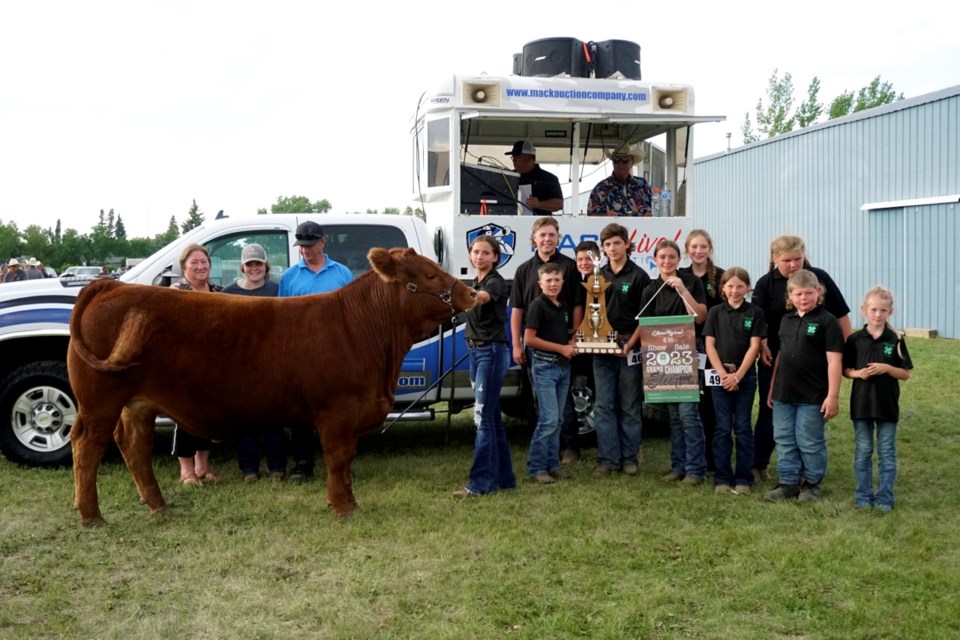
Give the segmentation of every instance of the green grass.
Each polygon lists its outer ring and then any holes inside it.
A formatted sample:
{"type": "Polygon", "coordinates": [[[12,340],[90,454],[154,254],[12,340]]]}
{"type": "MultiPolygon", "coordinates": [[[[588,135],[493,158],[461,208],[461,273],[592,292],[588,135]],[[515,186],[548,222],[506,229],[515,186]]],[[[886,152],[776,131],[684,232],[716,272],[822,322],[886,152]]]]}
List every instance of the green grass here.
{"type": "MultiPolygon", "coordinates": [[[[960,342],[911,340],[910,347],[917,370],[903,387],[897,510],[890,514],[853,509],[852,428],[846,416],[848,381],[844,382],[843,412],[828,428],[830,463],[821,504],[765,504],[759,496],[715,496],[708,484],[691,489],[661,484],[656,477],[668,467],[669,442],[661,437],[645,441],[646,462],[639,476],[592,480],[590,459],[580,461],[571,480],[543,487],[524,481],[516,491],[457,503],[449,494],[465,482],[472,455],[472,429],[466,415],[457,416],[448,434],[442,424],[396,425],[386,434],[363,437],[354,469],[359,511],[351,518],[336,520],[326,508],[323,479],[306,485],[242,484],[230,449],[219,450],[214,464],[226,481],[194,491],[177,485],[175,461],[159,452],[155,465],[170,508],[165,515],[149,517],[123,464],[111,459],[101,470],[99,483],[106,528],[82,529],[72,508],[72,471],[24,469],[0,460],[0,637],[7,638],[611,638],[954,638],[960,633],[960,433],[956,427],[960,342]]],[[[528,431],[515,423],[511,428],[515,469],[523,476],[528,431]]],[[[170,434],[159,433],[157,452],[166,450],[170,434]]]]}

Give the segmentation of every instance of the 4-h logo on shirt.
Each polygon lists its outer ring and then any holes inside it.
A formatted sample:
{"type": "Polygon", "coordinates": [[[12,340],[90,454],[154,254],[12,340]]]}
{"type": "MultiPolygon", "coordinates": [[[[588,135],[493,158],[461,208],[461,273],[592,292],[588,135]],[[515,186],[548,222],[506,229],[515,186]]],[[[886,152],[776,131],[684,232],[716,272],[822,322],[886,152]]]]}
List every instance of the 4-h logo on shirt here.
{"type": "Polygon", "coordinates": [[[751,317],[745,317],[743,321],[743,328],[746,330],[751,330],[753,325],[753,318],[751,317]]]}
{"type": "Polygon", "coordinates": [[[883,346],[883,355],[888,358],[892,356],[894,349],[894,344],[890,343],[885,343],[883,346]]]}
{"type": "Polygon", "coordinates": [[[630,287],[630,283],[624,281],[621,285],[620,292],[625,295],[629,293],[630,287]]]}
{"type": "Polygon", "coordinates": [[[811,336],[817,335],[818,327],[818,323],[810,323],[806,325],[806,335],[811,336]]]}

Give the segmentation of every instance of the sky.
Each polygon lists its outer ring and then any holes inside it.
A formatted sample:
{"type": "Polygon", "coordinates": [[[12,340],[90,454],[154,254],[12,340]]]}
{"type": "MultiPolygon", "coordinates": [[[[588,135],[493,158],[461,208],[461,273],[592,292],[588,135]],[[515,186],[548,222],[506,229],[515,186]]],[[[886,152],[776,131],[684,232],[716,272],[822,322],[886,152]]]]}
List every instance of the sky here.
{"type": "Polygon", "coordinates": [[[240,0],[86,1],[4,2],[0,11],[0,223],[70,228],[88,234],[103,208],[121,215],[130,238],[164,232],[172,215],[182,222],[194,200],[209,220],[221,209],[231,216],[252,215],[286,195],[329,200],[335,213],[409,206],[411,193],[410,126],[420,95],[450,75],[510,75],[513,57],[528,41],[567,36],[586,41],[621,39],[640,44],[643,80],[692,84],[698,115],[725,115],[726,122],[695,125],[693,157],[713,154],[741,144],[744,114],[753,111],[775,70],[792,75],[798,104],[814,75],[820,79],[824,104],[845,90],[858,90],[878,75],[908,98],[960,84],[960,6],[932,0],[859,2],[640,2],[457,2],[426,0],[330,3],[280,0],[256,3],[240,0]]]}

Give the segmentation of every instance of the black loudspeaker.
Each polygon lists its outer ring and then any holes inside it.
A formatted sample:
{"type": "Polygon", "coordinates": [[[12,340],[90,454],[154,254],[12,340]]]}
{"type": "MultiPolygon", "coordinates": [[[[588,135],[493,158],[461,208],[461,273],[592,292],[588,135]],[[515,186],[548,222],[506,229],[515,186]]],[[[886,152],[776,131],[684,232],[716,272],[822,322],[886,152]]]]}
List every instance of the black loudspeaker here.
{"type": "Polygon", "coordinates": [[[521,53],[513,54],[513,58],[512,75],[523,75],[522,70],[522,62],[523,58],[521,53]]]}
{"type": "Polygon", "coordinates": [[[565,73],[573,77],[589,77],[589,70],[583,49],[583,44],[580,40],[573,38],[549,38],[530,42],[524,45],[522,55],[522,76],[541,76],[550,77],[565,73]]]}
{"type": "Polygon", "coordinates": [[[596,43],[595,78],[607,78],[619,71],[626,79],[641,80],[640,47],[637,43],[621,40],[607,40],[596,43]]]}

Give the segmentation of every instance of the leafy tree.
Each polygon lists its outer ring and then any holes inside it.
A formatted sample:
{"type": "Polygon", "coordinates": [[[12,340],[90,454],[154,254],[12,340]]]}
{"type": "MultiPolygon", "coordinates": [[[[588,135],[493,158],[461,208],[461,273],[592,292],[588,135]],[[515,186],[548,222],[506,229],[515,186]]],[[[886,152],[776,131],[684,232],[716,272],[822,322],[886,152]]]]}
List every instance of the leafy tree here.
{"type": "Polygon", "coordinates": [[[312,202],[305,196],[292,196],[288,197],[280,196],[275,204],[271,205],[271,213],[328,213],[332,207],[328,200],[325,199],[312,202]]]}
{"type": "Polygon", "coordinates": [[[61,237],[61,220],[57,219],[54,238],[54,243],[59,244],[61,237]]]}
{"type": "Polygon", "coordinates": [[[853,113],[880,106],[904,99],[903,93],[896,94],[890,82],[881,82],[879,74],[867,86],[859,89],[855,97],[853,91],[846,91],[832,101],[829,108],[829,119],[842,117],[853,113]]]}
{"type": "Polygon", "coordinates": [[[754,141],[762,137],[769,138],[792,130],[795,123],[795,117],[789,115],[794,102],[792,77],[790,73],[785,73],[782,79],[778,77],[778,70],[775,69],[768,82],[767,94],[769,103],[765,108],[762,99],[758,99],[755,109],[756,124],[758,133],[754,135],[748,113],[743,126],[744,139],[754,141]]]}
{"type": "Polygon", "coordinates": [[[185,234],[191,230],[201,225],[204,221],[204,216],[199,210],[195,199],[194,199],[187,215],[187,219],[182,223],[181,228],[183,234],[185,234]]]}
{"type": "Polygon", "coordinates": [[[818,78],[814,77],[809,85],[807,98],[797,109],[795,117],[798,128],[805,128],[816,122],[823,112],[823,108],[818,99],[820,87],[820,82],[818,78]]]}
{"type": "Polygon", "coordinates": [[[401,214],[399,208],[391,207],[386,207],[383,211],[384,214],[397,215],[401,214]]]}
{"type": "Polygon", "coordinates": [[[22,234],[23,242],[23,253],[30,257],[36,257],[46,264],[52,244],[51,239],[52,233],[49,229],[45,230],[38,225],[33,224],[27,227],[22,234]]]}
{"type": "Polygon", "coordinates": [[[402,214],[407,215],[413,215],[419,218],[424,221],[426,221],[425,215],[422,209],[418,207],[418,208],[414,210],[409,206],[407,206],[402,214]]]}
{"type": "Polygon", "coordinates": [[[11,257],[16,257],[22,255],[22,245],[21,234],[15,222],[11,221],[0,227],[0,258],[5,261],[11,257]]]}
{"type": "Polygon", "coordinates": [[[114,209],[110,208],[107,221],[107,233],[108,237],[112,238],[116,237],[115,234],[115,214],[114,209]]]}
{"type": "Polygon", "coordinates": [[[122,220],[121,216],[117,215],[114,233],[114,237],[121,240],[126,240],[126,233],[125,226],[122,220]]]}
{"type": "Polygon", "coordinates": [[[258,208],[257,211],[257,215],[265,215],[268,213],[266,208],[258,208]]]}
{"type": "MultiPolygon", "coordinates": [[[[824,106],[819,102],[820,80],[815,76],[808,87],[807,97],[797,108],[793,115],[788,115],[793,103],[793,87],[791,75],[787,72],[781,80],[775,70],[769,81],[767,93],[770,104],[764,108],[762,99],[758,100],[756,111],[757,130],[755,132],[749,112],[745,114],[742,130],[744,144],[755,142],[765,137],[769,138],[791,131],[794,125],[803,128],[813,125],[824,113],[824,106]]],[[[890,82],[881,82],[879,75],[871,83],[856,92],[845,91],[831,101],[827,114],[829,120],[879,106],[903,99],[903,94],[896,94],[890,82]]]]}

